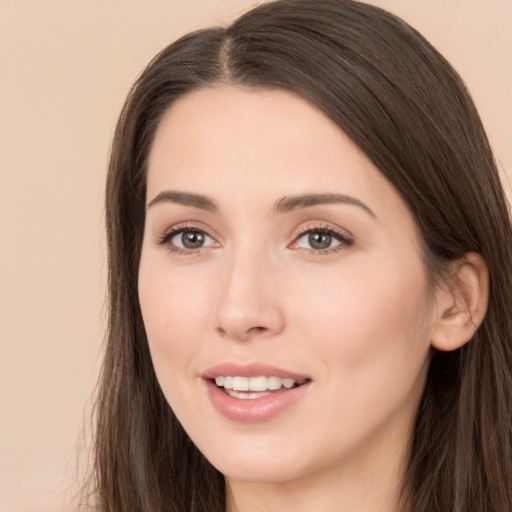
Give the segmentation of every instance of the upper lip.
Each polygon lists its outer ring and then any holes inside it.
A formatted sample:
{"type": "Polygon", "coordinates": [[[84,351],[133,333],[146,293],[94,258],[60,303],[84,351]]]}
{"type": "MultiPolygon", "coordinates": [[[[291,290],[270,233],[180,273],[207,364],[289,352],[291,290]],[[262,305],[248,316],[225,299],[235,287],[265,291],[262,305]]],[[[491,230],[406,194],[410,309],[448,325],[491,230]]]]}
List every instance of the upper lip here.
{"type": "Polygon", "coordinates": [[[206,370],[202,375],[203,378],[208,379],[214,379],[219,376],[234,376],[249,377],[270,376],[274,376],[282,378],[291,378],[297,381],[301,381],[309,379],[308,375],[301,374],[283,369],[269,364],[257,362],[245,363],[226,362],[214,366],[206,370]]]}

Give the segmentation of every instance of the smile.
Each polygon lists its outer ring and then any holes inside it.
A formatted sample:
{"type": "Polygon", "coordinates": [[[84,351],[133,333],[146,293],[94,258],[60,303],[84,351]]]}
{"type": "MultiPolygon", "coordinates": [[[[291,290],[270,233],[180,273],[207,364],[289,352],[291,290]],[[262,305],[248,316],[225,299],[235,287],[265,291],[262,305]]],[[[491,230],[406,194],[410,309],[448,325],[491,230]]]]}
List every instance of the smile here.
{"type": "Polygon", "coordinates": [[[312,382],[309,376],[298,374],[272,366],[257,363],[249,364],[240,364],[226,363],[210,369],[202,375],[211,404],[223,416],[232,421],[246,423],[255,423],[268,421],[290,409],[306,395],[312,382]]]}
{"type": "Polygon", "coordinates": [[[273,391],[277,391],[282,388],[287,389],[291,389],[299,385],[303,384],[305,380],[298,381],[292,378],[283,378],[276,376],[261,376],[255,377],[233,376],[217,376],[214,381],[218,387],[223,389],[230,397],[241,399],[255,399],[264,397],[270,395],[273,391]]]}

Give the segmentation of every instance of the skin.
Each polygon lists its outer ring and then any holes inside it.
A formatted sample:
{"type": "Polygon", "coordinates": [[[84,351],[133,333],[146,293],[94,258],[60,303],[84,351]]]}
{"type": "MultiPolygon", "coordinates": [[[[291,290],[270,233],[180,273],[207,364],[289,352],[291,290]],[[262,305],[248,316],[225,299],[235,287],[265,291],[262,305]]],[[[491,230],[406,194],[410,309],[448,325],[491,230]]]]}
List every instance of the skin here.
{"type": "Polygon", "coordinates": [[[413,219],[401,198],[364,154],[325,115],[292,93],[221,86],[191,93],[171,106],[158,128],[149,159],[147,183],[147,212],[139,276],[140,303],[155,371],[166,398],[193,441],[213,465],[227,477],[228,511],[392,511],[400,484],[407,445],[425,381],[432,341],[442,317],[428,286],[413,219]],[[263,362],[310,377],[312,383],[300,400],[271,420],[247,425],[224,418],[211,404],[201,376],[209,367],[225,362],[263,362]],[[337,203],[316,205],[277,213],[274,207],[283,197],[331,193],[346,195],[364,204],[337,203]],[[207,196],[218,206],[216,211],[166,200],[154,201],[159,194],[170,190],[207,196]],[[174,228],[205,232],[203,247],[180,251],[181,234],[164,238],[174,228]],[[327,228],[335,232],[327,249],[312,250],[307,234],[327,228]]]}

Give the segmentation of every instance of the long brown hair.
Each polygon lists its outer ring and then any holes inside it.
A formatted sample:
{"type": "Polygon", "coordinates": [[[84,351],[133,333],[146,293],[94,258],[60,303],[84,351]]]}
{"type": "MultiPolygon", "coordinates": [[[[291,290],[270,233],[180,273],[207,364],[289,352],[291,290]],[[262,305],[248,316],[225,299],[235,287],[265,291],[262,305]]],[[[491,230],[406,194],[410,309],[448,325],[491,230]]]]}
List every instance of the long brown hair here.
{"type": "Polygon", "coordinates": [[[512,508],[512,231],[509,212],[488,141],[474,105],[462,81],[448,63],[420,34],[396,17],[376,7],[350,0],[277,0],[252,9],[228,27],[202,30],[183,37],[156,56],[133,86],[120,117],[113,142],[106,190],[106,219],[109,254],[110,317],[105,356],[97,400],[94,480],[97,510],[103,512],[224,511],[224,478],[209,464],[184,432],[159,389],[152,365],[138,301],[137,278],[144,223],[146,159],[159,121],[172,102],[193,90],[228,83],[257,88],[274,88],[293,91],[325,113],[360,147],[399,192],[415,218],[423,247],[425,266],[433,284],[441,277],[444,264],[471,251],[481,253],[491,273],[488,314],[473,339],[458,351],[434,353],[417,419],[404,484],[408,498],[405,508],[419,512],[510,512],[512,508]]]}

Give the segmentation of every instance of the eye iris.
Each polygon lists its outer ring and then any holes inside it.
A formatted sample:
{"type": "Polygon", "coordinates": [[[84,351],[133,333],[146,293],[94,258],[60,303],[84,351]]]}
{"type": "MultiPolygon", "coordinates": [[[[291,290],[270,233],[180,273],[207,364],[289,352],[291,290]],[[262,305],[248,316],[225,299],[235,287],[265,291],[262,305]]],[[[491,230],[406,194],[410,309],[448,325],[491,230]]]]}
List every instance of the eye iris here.
{"type": "Polygon", "coordinates": [[[311,247],[315,249],[325,249],[330,247],[332,239],[331,235],[326,233],[318,232],[311,232],[308,237],[308,240],[311,247]]]}
{"type": "Polygon", "coordinates": [[[200,232],[196,231],[184,231],[181,236],[181,240],[184,247],[188,249],[192,249],[201,247],[204,243],[204,234],[200,232]]]}

